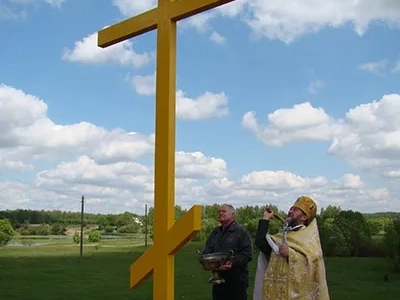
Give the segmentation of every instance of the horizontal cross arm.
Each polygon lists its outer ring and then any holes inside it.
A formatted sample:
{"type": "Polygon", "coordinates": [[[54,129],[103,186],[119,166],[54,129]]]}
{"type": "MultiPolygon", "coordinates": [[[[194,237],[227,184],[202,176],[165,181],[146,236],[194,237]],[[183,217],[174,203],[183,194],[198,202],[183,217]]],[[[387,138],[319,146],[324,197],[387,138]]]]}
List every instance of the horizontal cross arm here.
{"type": "Polygon", "coordinates": [[[195,234],[201,230],[201,205],[195,205],[180,219],[174,224],[167,234],[167,248],[170,255],[174,255],[179,249],[191,239],[193,238],[195,234]]]}
{"type": "Polygon", "coordinates": [[[98,46],[104,48],[145,33],[157,29],[157,8],[153,9],[133,17],[111,26],[103,29],[99,31],[98,36],[98,46]]]}
{"type": "Polygon", "coordinates": [[[154,263],[156,255],[154,244],[149,250],[144,253],[132,264],[130,268],[130,287],[131,289],[138,286],[152,275],[154,268],[154,263]]]}
{"type": "Polygon", "coordinates": [[[179,21],[184,19],[217,7],[234,1],[236,0],[176,0],[171,3],[169,9],[169,14],[170,18],[174,21],[179,21]]]}

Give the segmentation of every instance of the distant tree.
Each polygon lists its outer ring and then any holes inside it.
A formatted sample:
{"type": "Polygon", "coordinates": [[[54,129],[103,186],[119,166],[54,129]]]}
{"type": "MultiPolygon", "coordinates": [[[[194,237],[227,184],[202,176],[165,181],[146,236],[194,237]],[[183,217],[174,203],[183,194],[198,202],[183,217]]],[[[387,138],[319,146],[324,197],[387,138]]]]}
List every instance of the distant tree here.
{"type": "Polygon", "coordinates": [[[132,214],[128,212],[124,212],[123,214],[118,217],[116,221],[116,225],[118,228],[131,224],[133,220],[133,214],[132,214]]]}
{"type": "Polygon", "coordinates": [[[131,233],[135,233],[139,232],[140,228],[140,225],[135,223],[129,225],[123,226],[122,227],[118,229],[118,233],[124,234],[131,233]]]}
{"type": "Polygon", "coordinates": [[[108,225],[115,226],[117,226],[117,220],[118,216],[116,215],[109,214],[106,216],[108,221],[108,225]]]}
{"type": "Polygon", "coordinates": [[[47,236],[51,234],[51,229],[50,225],[44,223],[42,224],[41,225],[37,227],[37,229],[35,233],[37,233],[34,235],[47,236]]]}
{"type": "Polygon", "coordinates": [[[179,220],[187,211],[187,210],[181,208],[181,206],[177,205],[175,207],[175,220],[179,220]]]}
{"type": "Polygon", "coordinates": [[[367,218],[366,220],[369,230],[372,236],[373,235],[377,235],[382,231],[383,225],[381,220],[377,218],[367,218]]]}
{"type": "Polygon", "coordinates": [[[80,244],[80,235],[76,230],[73,236],[73,242],[77,244],[80,244]]]}
{"type": "Polygon", "coordinates": [[[245,206],[236,209],[236,218],[237,222],[243,225],[251,223],[255,220],[258,220],[261,216],[262,218],[262,213],[258,215],[258,211],[253,207],[249,206],[245,206]]]}
{"type": "Polygon", "coordinates": [[[204,242],[215,227],[219,225],[218,221],[214,218],[208,218],[202,220],[202,224],[200,232],[191,240],[194,241],[199,241],[204,242]]]}
{"type": "Polygon", "coordinates": [[[100,230],[104,229],[105,227],[109,226],[109,221],[106,216],[102,215],[97,219],[97,223],[98,225],[100,230]]]}
{"type": "Polygon", "coordinates": [[[88,236],[88,241],[91,243],[99,243],[101,240],[101,235],[100,231],[96,230],[94,230],[90,232],[88,236]]]}
{"type": "Polygon", "coordinates": [[[218,216],[219,205],[218,204],[214,204],[212,205],[208,205],[203,208],[204,212],[203,213],[203,218],[206,219],[213,218],[211,219],[216,219],[218,216]]]}
{"type": "Polygon", "coordinates": [[[106,225],[104,229],[105,231],[105,232],[109,234],[114,232],[114,227],[109,225],[107,225],[107,227],[106,225]]]}
{"type": "Polygon", "coordinates": [[[152,207],[150,207],[148,211],[148,223],[149,227],[153,227],[154,225],[154,208],[152,207]]]}
{"type": "Polygon", "coordinates": [[[399,272],[400,272],[400,221],[396,219],[392,220],[394,221],[388,223],[385,227],[384,245],[385,245],[387,255],[391,261],[394,271],[399,272]]]}
{"type": "Polygon", "coordinates": [[[319,224],[319,231],[321,244],[323,251],[324,255],[329,256],[346,256],[350,255],[350,249],[347,244],[345,237],[343,233],[339,227],[335,225],[335,222],[333,218],[328,218],[323,221],[322,219],[318,220],[319,224]]]}
{"type": "Polygon", "coordinates": [[[14,237],[15,233],[10,221],[7,219],[0,219],[0,246],[4,246],[14,237]]]}
{"type": "Polygon", "coordinates": [[[364,216],[359,212],[355,212],[351,210],[341,211],[334,220],[335,224],[340,230],[343,234],[344,238],[352,256],[358,256],[360,249],[362,246],[371,242],[371,234],[367,223],[364,216]]]}
{"type": "Polygon", "coordinates": [[[54,223],[51,227],[51,234],[54,235],[64,235],[66,231],[66,226],[62,223],[56,222],[58,223],[54,223]]]}
{"type": "Polygon", "coordinates": [[[323,221],[327,219],[335,219],[339,214],[342,210],[341,210],[340,206],[337,206],[329,205],[325,208],[322,208],[321,211],[320,216],[322,220],[323,221]]]}
{"type": "Polygon", "coordinates": [[[255,237],[258,225],[258,221],[257,219],[254,219],[250,220],[246,223],[242,225],[245,227],[252,237],[255,237]]]}

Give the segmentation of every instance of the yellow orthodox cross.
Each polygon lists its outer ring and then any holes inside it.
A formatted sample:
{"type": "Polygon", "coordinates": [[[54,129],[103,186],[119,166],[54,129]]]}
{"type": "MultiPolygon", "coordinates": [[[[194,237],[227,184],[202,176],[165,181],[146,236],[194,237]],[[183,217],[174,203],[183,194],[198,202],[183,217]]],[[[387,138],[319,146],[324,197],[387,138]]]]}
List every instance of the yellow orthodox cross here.
{"type": "Polygon", "coordinates": [[[135,287],[152,275],[154,280],[153,287],[153,299],[160,300],[174,300],[174,254],[201,229],[201,205],[195,205],[182,219],[175,223],[174,209],[175,171],[175,140],[176,106],[176,22],[233,1],[235,0],[158,0],[158,7],[99,31],[98,36],[98,46],[104,48],[153,30],[157,29],[156,91],[155,158],[154,245],[130,266],[130,288],[135,287]]]}

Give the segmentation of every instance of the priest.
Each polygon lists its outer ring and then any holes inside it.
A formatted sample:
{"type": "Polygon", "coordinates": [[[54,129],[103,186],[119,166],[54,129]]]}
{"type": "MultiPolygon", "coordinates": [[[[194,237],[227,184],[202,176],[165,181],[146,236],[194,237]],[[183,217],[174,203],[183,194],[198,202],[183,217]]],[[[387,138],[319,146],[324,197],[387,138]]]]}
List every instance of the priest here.
{"type": "Polygon", "coordinates": [[[283,229],[280,233],[271,236],[268,232],[270,220],[274,217],[274,212],[271,208],[265,209],[263,219],[259,220],[255,243],[257,247],[260,251],[259,255],[253,294],[253,300],[329,300],[329,294],[326,280],[325,267],[320,241],[318,228],[316,219],[317,207],[316,203],[309,197],[302,196],[297,199],[288,212],[283,229]]]}

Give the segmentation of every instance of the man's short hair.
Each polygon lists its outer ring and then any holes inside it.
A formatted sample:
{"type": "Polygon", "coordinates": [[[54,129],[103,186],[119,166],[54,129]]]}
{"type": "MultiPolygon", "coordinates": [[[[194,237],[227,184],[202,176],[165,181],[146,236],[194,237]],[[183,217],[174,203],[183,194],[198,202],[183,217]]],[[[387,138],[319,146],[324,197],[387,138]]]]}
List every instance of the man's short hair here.
{"type": "Polygon", "coordinates": [[[225,204],[220,205],[223,206],[227,206],[230,210],[232,213],[236,214],[236,211],[233,205],[224,203],[225,204]]]}

